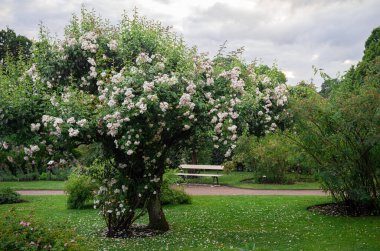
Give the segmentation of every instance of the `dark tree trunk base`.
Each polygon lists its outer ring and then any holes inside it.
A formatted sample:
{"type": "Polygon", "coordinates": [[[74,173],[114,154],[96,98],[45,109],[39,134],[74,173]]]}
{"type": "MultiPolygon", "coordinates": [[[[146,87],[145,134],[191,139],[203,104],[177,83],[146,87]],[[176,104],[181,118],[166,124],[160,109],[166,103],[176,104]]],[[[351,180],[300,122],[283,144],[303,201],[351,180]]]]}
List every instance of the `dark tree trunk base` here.
{"type": "Polygon", "coordinates": [[[169,225],[165,217],[164,213],[162,209],[161,203],[158,195],[155,195],[155,196],[151,198],[149,202],[147,207],[149,216],[149,223],[148,228],[152,230],[155,230],[165,232],[169,230],[169,225]]]}

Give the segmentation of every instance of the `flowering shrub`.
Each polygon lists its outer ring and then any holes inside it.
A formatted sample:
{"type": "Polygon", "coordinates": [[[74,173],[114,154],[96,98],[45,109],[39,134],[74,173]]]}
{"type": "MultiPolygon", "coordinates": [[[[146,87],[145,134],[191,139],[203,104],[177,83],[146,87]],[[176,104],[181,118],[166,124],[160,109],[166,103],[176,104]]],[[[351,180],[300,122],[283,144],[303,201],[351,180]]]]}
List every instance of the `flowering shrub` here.
{"type": "Polygon", "coordinates": [[[17,178],[21,180],[30,180],[38,178],[38,174],[42,172],[60,168],[67,166],[67,159],[71,157],[68,151],[58,151],[54,153],[52,150],[54,142],[48,137],[39,134],[41,127],[40,119],[47,105],[45,98],[46,94],[45,87],[41,82],[36,72],[36,67],[30,60],[7,58],[0,64],[0,165],[2,178],[11,180],[17,178]],[[58,159],[58,163],[49,166],[48,164],[53,158],[58,159]]]}
{"type": "Polygon", "coordinates": [[[288,123],[288,113],[287,109],[288,99],[288,92],[285,75],[275,66],[271,68],[265,65],[256,66],[255,64],[247,65],[247,77],[249,80],[247,86],[247,90],[242,100],[242,104],[239,108],[240,114],[239,124],[244,128],[252,135],[259,136],[263,136],[269,133],[274,133],[278,128],[283,130],[288,123]]]}
{"type": "MultiPolygon", "coordinates": [[[[213,69],[213,63],[203,55],[198,55],[166,29],[157,24],[135,16],[132,20],[125,16],[119,27],[111,27],[91,13],[84,11],[81,22],[74,18],[72,22],[66,29],[65,39],[61,41],[54,41],[43,35],[34,51],[33,64],[30,70],[32,77],[45,85],[50,105],[41,119],[33,122],[32,128],[56,143],[50,148],[52,152],[61,149],[71,149],[75,146],[97,142],[101,142],[105,154],[112,164],[104,172],[96,203],[107,223],[109,235],[114,235],[129,228],[140,214],[135,212],[140,208],[147,208],[150,220],[149,227],[166,231],[168,227],[159,201],[160,189],[165,166],[170,165],[177,150],[187,145],[192,134],[197,130],[213,130],[213,135],[219,139],[213,145],[231,145],[226,151],[225,156],[230,157],[237,135],[237,127],[234,122],[238,115],[234,107],[241,102],[239,97],[244,93],[244,82],[240,77],[240,67],[233,67],[226,69],[213,69]]],[[[54,166],[59,160],[52,160],[49,164],[54,166]]]]}

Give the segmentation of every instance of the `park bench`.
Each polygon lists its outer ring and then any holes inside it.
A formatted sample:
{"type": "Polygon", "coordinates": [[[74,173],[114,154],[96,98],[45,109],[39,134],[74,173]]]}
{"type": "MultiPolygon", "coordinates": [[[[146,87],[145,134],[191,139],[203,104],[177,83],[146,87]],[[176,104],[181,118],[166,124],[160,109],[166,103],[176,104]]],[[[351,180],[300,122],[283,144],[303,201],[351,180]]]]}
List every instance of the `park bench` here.
{"type": "Polygon", "coordinates": [[[186,164],[182,164],[181,166],[180,164],[180,169],[188,172],[185,172],[177,173],[178,176],[182,176],[183,178],[190,177],[212,177],[214,182],[216,181],[217,185],[219,182],[218,178],[222,176],[222,174],[218,174],[219,171],[223,171],[223,166],[215,165],[198,165],[186,164]],[[216,173],[201,173],[201,171],[216,171],[216,173]],[[194,173],[190,172],[188,171],[194,171],[194,173]]]}

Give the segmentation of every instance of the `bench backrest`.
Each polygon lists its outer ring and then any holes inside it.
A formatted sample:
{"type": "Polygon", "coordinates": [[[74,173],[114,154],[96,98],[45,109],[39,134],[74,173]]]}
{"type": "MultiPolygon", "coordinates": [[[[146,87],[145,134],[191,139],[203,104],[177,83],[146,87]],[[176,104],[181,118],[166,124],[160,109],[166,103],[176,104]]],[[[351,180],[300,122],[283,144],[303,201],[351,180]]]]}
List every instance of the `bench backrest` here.
{"type": "Polygon", "coordinates": [[[184,164],[180,165],[180,168],[185,169],[204,170],[223,170],[223,166],[215,165],[195,165],[187,164],[184,164]]]}

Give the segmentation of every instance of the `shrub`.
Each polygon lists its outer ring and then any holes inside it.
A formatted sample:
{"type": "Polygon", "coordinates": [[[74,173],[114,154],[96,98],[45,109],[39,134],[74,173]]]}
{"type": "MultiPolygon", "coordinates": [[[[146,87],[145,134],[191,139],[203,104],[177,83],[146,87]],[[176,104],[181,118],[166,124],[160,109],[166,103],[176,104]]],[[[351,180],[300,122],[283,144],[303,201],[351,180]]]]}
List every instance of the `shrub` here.
{"type": "Polygon", "coordinates": [[[50,180],[67,180],[71,173],[71,169],[69,168],[57,168],[52,170],[52,175],[50,176],[50,180]]]}
{"type": "Polygon", "coordinates": [[[165,205],[170,204],[191,204],[191,197],[187,194],[186,194],[182,188],[172,188],[168,186],[163,186],[162,189],[161,200],[161,204],[165,205]]]}
{"type": "Polygon", "coordinates": [[[40,174],[39,179],[40,180],[48,180],[49,178],[47,173],[45,172],[44,172],[40,174]]]}
{"type": "Polygon", "coordinates": [[[227,173],[229,173],[235,170],[236,170],[237,167],[237,163],[233,161],[227,161],[223,163],[223,171],[227,173]]]}
{"type": "Polygon", "coordinates": [[[74,173],[69,176],[68,182],[66,181],[64,189],[68,196],[67,205],[69,209],[82,209],[88,207],[90,201],[93,197],[93,192],[96,188],[96,184],[94,184],[89,176],[83,175],[79,175],[74,173]]]}
{"type": "Polygon", "coordinates": [[[18,203],[22,201],[20,197],[20,194],[16,193],[15,191],[10,188],[0,188],[0,204],[7,204],[18,203]]]}
{"type": "Polygon", "coordinates": [[[379,160],[380,152],[380,115],[379,111],[380,103],[380,91],[365,85],[365,88],[358,89],[356,93],[343,93],[339,96],[334,96],[329,100],[317,97],[312,99],[300,101],[294,107],[294,112],[297,119],[297,132],[298,138],[294,139],[313,157],[318,165],[319,171],[324,189],[329,191],[337,202],[342,202],[351,207],[353,211],[370,210],[380,212],[380,164],[379,160]]]}
{"type": "Polygon", "coordinates": [[[161,194],[161,204],[165,205],[168,204],[191,204],[191,197],[187,194],[185,193],[183,189],[179,188],[172,188],[172,184],[173,185],[179,182],[181,178],[175,174],[177,170],[168,170],[164,175],[163,179],[163,183],[161,189],[162,193],[161,194]]]}
{"type": "Polygon", "coordinates": [[[17,179],[9,170],[8,168],[4,167],[0,167],[0,181],[16,181],[17,179]]]}
{"type": "Polygon", "coordinates": [[[292,155],[296,153],[289,144],[285,144],[285,137],[280,134],[269,134],[264,137],[260,138],[246,136],[242,136],[239,140],[236,150],[236,154],[235,161],[243,163],[249,169],[255,171],[258,183],[277,183],[281,184],[290,182],[285,175],[291,166],[289,159],[292,155]]]}
{"type": "Polygon", "coordinates": [[[64,225],[55,226],[53,227],[44,225],[34,221],[30,215],[27,219],[21,219],[15,215],[13,210],[6,215],[0,218],[0,250],[86,250],[86,249],[81,242],[81,238],[77,236],[73,230],[69,229],[64,225]]]}

